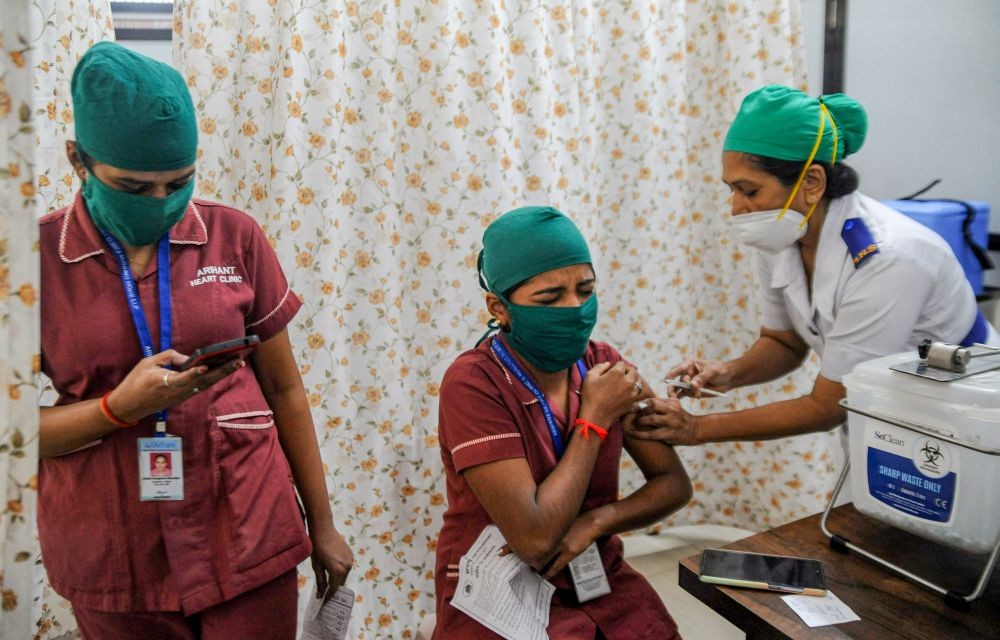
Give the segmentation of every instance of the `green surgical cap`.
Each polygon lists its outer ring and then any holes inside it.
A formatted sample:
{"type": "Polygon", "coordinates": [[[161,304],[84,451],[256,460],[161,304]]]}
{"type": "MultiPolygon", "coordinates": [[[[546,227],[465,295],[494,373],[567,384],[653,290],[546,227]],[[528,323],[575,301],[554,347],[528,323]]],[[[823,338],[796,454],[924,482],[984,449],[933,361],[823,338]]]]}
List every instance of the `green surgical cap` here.
{"type": "Polygon", "coordinates": [[[501,295],[509,289],[540,273],[572,265],[592,262],[587,242],[572,220],[554,208],[534,206],[516,209],[503,214],[486,229],[483,239],[483,249],[479,257],[481,279],[488,290],[501,295]]]}
{"type": "Polygon", "coordinates": [[[100,42],[91,47],[80,60],[73,73],[71,87],[77,143],[86,154],[101,163],[123,169],[139,171],[170,171],[193,165],[196,159],[197,141],[197,123],[191,95],[181,75],[170,66],[111,42],[100,42]]]}
{"type": "Polygon", "coordinates": [[[857,101],[843,94],[830,94],[814,98],[802,91],[785,86],[771,84],[750,93],[744,100],[726,137],[723,149],[790,161],[807,161],[815,144],[821,117],[821,104],[825,104],[836,126],[836,155],[834,159],[834,132],[829,119],[826,119],[821,143],[813,161],[837,162],[858,151],[864,143],[867,131],[867,116],[865,110],[857,101]]]}

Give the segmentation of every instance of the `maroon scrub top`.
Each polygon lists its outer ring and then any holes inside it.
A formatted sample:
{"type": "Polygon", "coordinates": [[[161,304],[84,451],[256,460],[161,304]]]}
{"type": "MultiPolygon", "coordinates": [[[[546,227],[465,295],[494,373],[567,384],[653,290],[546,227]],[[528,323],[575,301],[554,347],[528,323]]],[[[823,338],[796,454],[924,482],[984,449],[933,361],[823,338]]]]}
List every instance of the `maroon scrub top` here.
{"type": "MultiPolygon", "coordinates": [[[[535,397],[494,356],[487,340],[475,349],[463,353],[447,370],[440,391],[439,436],[447,483],[448,506],[438,541],[435,578],[437,601],[436,639],[457,640],[502,638],[450,605],[458,580],[459,559],[470,548],[485,527],[493,523],[461,473],[472,466],[510,458],[526,458],[536,484],[541,484],[557,465],[554,447],[542,412],[535,397]]],[[[598,539],[598,546],[612,590],[611,594],[580,604],[576,599],[568,567],[550,581],[558,588],[552,602],[548,635],[553,640],[581,640],[595,638],[598,630],[609,640],[669,640],[677,635],[677,627],[650,584],[624,561],[622,543],[618,535],[598,539]]],[[[618,500],[618,480],[623,441],[621,424],[612,425],[597,457],[581,513],[618,500]]],[[[557,406],[551,407],[567,443],[579,411],[582,380],[575,365],[571,370],[569,417],[557,406]]],[[[623,358],[608,344],[591,341],[583,358],[588,368],[602,362],[616,363],[623,358]]],[[[522,367],[524,362],[506,345],[522,367]]]]}
{"type": "MultiPolygon", "coordinates": [[[[139,502],[137,439],[155,434],[152,416],[75,452],[41,460],[39,475],[39,534],[44,564],[53,588],[77,607],[116,612],[181,610],[189,615],[276,579],[310,555],[311,547],[295,495],[290,470],[279,443],[273,417],[250,365],[169,410],[167,431],[183,438],[184,501],[139,502]]],[[[116,387],[143,356],[127,304],[117,264],[91,220],[79,193],[72,206],[46,215],[40,222],[42,371],[52,380],[60,406],[99,397],[116,387]]],[[[290,289],[267,239],[251,217],[233,208],[195,199],[171,231],[170,262],[173,314],[173,348],[184,354],[206,345],[252,333],[264,341],[283,330],[302,304],[290,289]]],[[[156,272],[162,267],[154,261],[137,283],[155,349],[159,350],[159,303],[156,272]]]]}

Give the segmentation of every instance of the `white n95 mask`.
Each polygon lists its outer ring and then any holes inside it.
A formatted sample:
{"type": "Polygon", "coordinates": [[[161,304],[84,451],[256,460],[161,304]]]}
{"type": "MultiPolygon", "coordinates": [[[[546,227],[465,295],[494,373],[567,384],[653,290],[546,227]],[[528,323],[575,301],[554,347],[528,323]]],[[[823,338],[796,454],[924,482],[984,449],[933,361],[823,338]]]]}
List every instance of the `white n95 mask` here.
{"type": "Polygon", "coordinates": [[[790,247],[805,235],[807,228],[804,223],[805,217],[799,212],[789,209],[779,218],[782,209],[774,209],[765,211],[755,212],[731,216],[730,223],[736,230],[744,244],[760,250],[770,254],[776,254],[790,247]]]}

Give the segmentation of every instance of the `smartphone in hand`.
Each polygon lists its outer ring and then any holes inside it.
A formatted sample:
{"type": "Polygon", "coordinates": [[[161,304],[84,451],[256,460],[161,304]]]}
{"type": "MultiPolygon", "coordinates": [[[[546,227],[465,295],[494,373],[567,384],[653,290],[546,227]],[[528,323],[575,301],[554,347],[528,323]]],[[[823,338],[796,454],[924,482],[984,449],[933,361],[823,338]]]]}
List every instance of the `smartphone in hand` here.
{"type": "Polygon", "coordinates": [[[198,349],[178,368],[181,372],[196,366],[206,366],[211,369],[232,361],[245,359],[251,352],[259,346],[260,340],[257,335],[250,335],[205,346],[198,349]]]}

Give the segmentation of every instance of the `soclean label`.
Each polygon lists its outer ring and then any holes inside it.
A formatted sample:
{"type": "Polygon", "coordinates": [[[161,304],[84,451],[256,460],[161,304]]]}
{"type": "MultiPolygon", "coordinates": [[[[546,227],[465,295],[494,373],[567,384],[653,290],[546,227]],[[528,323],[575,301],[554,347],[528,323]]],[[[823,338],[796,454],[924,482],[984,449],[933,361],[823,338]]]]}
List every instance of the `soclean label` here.
{"type": "Polygon", "coordinates": [[[958,460],[956,448],[940,440],[881,423],[869,422],[866,435],[868,492],[873,498],[919,521],[947,524],[951,522],[957,489],[958,460]]]}

